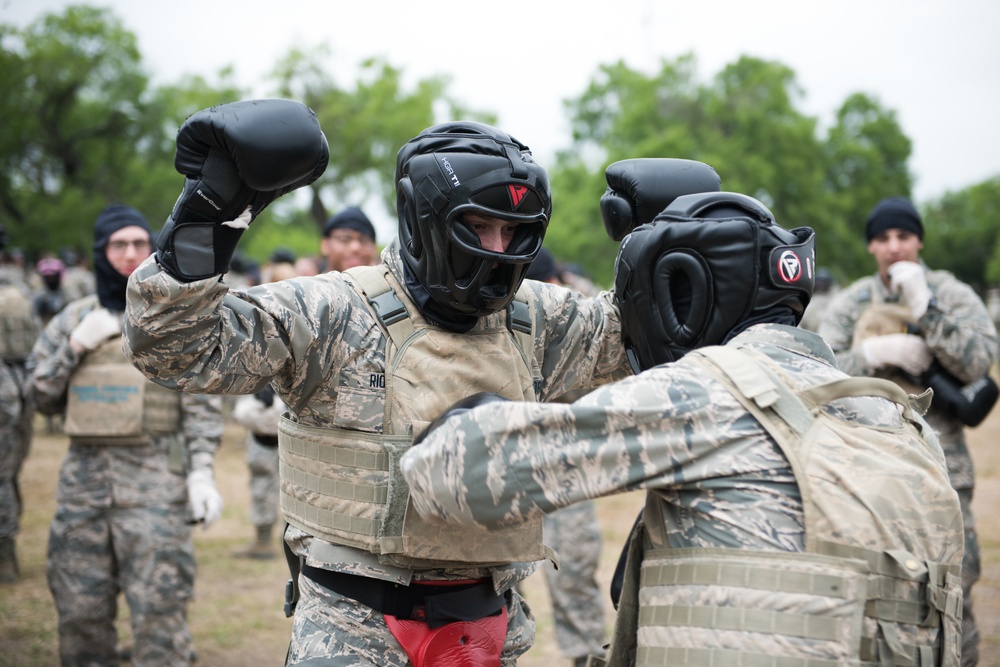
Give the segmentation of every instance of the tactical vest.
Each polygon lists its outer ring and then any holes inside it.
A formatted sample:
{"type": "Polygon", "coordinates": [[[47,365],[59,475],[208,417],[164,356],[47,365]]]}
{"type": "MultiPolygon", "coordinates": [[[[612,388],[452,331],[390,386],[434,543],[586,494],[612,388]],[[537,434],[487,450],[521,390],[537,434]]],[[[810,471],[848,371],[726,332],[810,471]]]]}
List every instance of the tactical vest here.
{"type": "Polygon", "coordinates": [[[121,337],[114,337],[86,355],[74,371],[68,387],[64,429],[73,443],[123,446],[150,444],[151,437],[176,433],[181,427],[181,407],[179,394],[156,384],[144,377],[124,356],[121,337]]]}
{"type": "Polygon", "coordinates": [[[535,385],[542,377],[533,350],[531,293],[522,287],[507,313],[492,315],[484,326],[467,333],[453,333],[427,323],[392,275],[383,266],[350,268],[346,273],[357,291],[365,297],[385,336],[385,408],[382,434],[333,427],[323,428],[304,426],[283,416],[278,427],[282,509],[288,523],[331,543],[362,549],[377,555],[382,564],[415,569],[484,567],[554,558],[553,552],[543,544],[541,518],[511,529],[490,530],[425,521],[413,507],[398,463],[416,435],[455,402],[476,392],[489,391],[516,401],[536,401],[535,385]]]}
{"type": "Polygon", "coordinates": [[[711,347],[690,353],[688,357],[724,384],[776,441],[790,463],[801,493],[805,526],[804,553],[716,548],[667,548],[661,499],[655,491],[648,493],[644,519],[633,536],[612,649],[606,664],[664,665],[673,664],[832,667],[836,665],[935,667],[958,666],[961,636],[961,565],[963,536],[959,501],[949,484],[939,452],[932,451],[934,436],[919,437],[925,427],[913,409],[925,409],[927,397],[909,397],[891,382],[870,378],[841,379],[797,392],[780,376],[781,370],[762,353],[729,347],[711,347]],[[838,419],[820,408],[833,400],[858,396],[882,396],[900,405],[906,425],[901,428],[869,427],[838,419]],[[876,485],[857,480],[862,465],[865,480],[879,479],[876,485]]]}
{"type": "Polygon", "coordinates": [[[39,333],[39,327],[33,313],[31,302],[24,293],[14,285],[0,283],[0,359],[7,363],[21,363],[27,359],[39,333]]]}

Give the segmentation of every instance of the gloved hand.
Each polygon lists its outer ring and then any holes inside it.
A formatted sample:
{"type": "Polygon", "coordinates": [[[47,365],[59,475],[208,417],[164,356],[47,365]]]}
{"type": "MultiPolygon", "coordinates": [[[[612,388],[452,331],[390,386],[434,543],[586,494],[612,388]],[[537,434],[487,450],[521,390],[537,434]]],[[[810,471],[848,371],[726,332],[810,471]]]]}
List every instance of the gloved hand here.
{"type": "Polygon", "coordinates": [[[157,239],[157,260],[163,269],[179,280],[186,282],[208,278],[227,272],[238,241],[248,225],[274,200],[296,189],[312,183],[324,172],[329,159],[328,143],[312,110],[297,101],[278,99],[265,99],[223,104],[192,114],[179,129],[175,161],[176,170],[186,176],[183,190],[157,239]]]}
{"type": "Polygon", "coordinates": [[[480,392],[471,396],[465,398],[458,401],[448,408],[415,437],[412,444],[415,446],[423,442],[429,434],[441,426],[450,418],[464,413],[476,407],[490,403],[499,402],[506,402],[509,400],[495,393],[489,392],[480,392]]]}
{"type": "Polygon", "coordinates": [[[70,334],[70,344],[77,352],[92,351],[110,338],[120,336],[122,332],[122,322],[120,314],[116,314],[102,307],[88,312],[76,326],[70,334]]]}
{"type": "Polygon", "coordinates": [[[887,366],[899,368],[912,375],[918,376],[928,369],[933,361],[933,356],[925,342],[921,337],[916,335],[899,333],[875,336],[864,341],[861,345],[861,349],[867,364],[873,368],[881,368],[887,366]]]}
{"type": "Polygon", "coordinates": [[[214,475],[209,455],[200,454],[192,457],[192,469],[188,474],[186,479],[188,494],[188,500],[192,521],[203,523],[205,529],[220,517],[223,506],[223,500],[217,489],[214,479],[214,475]]]}
{"type": "Polygon", "coordinates": [[[605,172],[608,189],[599,202],[605,229],[611,239],[617,242],[621,240],[636,227],[650,222],[678,196],[704,192],[718,192],[721,188],[721,180],[716,170],[707,164],[690,160],[670,158],[638,158],[618,161],[608,166],[605,172]]]}
{"type": "Polygon", "coordinates": [[[919,320],[925,313],[932,295],[927,283],[925,270],[918,262],[900,261],[890,266],[888,270],[892,292],[900,295],[902,302],[910,308],[915,320],[919,320]]]}

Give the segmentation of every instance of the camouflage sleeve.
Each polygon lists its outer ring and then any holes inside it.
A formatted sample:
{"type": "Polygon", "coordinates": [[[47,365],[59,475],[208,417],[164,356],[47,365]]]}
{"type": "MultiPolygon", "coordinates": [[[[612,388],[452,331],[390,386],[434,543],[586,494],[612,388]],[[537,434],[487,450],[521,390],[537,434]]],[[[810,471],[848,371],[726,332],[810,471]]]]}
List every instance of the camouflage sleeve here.
{"type": "Polygon", "coordinates": [[[66,394],[71,375],[82,359],[69,345],[69,339],[73,330],[89,309],[90,300],[85,299],[67,304],[46,326],[37,339],[27,362],[28,369],[31,374],[30,382],[33,392],[36,410],[44,414],[59,414],[64,411],[66,404],[66,394]]]}
{"type": "Polygon", "coordinates": [[[972,288],[949,276],[932,287],[937,307],[931,307],[919,322],[924,339],[938,361],[953,375],[967,384],[985,375],[998,358],[998,340],[996,328],[983,302],[972,288]]]}
{"type": "MultiPolygon", "coordinates": [[[[574,404],[497,402],[454,416],[403,456],[401,466],[417,510],[423,515],[451,522],[494,528],[518,523],[583,500],[641,488],[656,488],[684,480],[686,474],[713,476],[709,463],[721,442],[737,442],[748,428],[762,438],[759,427],[719,383],[705,382],[698,370],[673,364],[596,389],[574,404]]],[[[728,472],[738,467],[732,460],[718,460],[728,472]]]]}
{"type": "Polygon", "coordinates": [[[182,284],[160,270],[152,257],[129,277],[125,326],[125,353],[139,370],[162,386],[197,393],[254,394],[274,379],[287,396],[309,397],[342,354],[340,343],[351,317],[350,302],[351,290],[341,278],[325,275],[318,278],[291,280],[230,292],[228,286],[217,278],[182,284]]]}
{"type": "Polygon", "coordinates": [[[186,393],[182,392],[180,396],[182,417],[182,432],[189,454],[204,453],[214,455],[221,444],[224,426],[221,397],[186,393]]]}
{"type": "Polygon", "coordinates": [[[849,375],[858,376],[871,376],[875,371],[867,365],[861,352],[852,350],[852,346],[855,328],[861,309],[856,295],[859,290],[871,289],[867,284],[870,278],[863,278],[848,287],[837,292],[828,303],[826,312],[818,328],[818,332],[827,342],[835,354],[838,368],[849,375]]]}
{"type": "Polygon", "coordinates": [[[594,297],[586,297],[575,291],[561,286],[531,281],[536,304],[536,330],[543,334],[536,337],[536,355],[539,359],[545,383],[541,399],[550,400],[574,389],[589,389],[632,374],[622,346],[620,318],[611,292],[605,291],[594,297]]]}

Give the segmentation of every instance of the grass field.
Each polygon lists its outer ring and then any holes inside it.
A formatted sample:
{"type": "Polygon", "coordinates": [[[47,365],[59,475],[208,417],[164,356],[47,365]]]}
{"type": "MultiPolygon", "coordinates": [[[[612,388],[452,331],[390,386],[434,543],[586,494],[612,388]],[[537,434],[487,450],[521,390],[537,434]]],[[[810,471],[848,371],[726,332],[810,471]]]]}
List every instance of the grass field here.
{"type": "MultiPolygon", "coordinates": [[[[200,665],[227,667],[282,664],[292,625],[282,612],[284,582],[288,573],[283,559],[261,562],[233,558],[231,553],[249,541],[253,532],[248,516],[248,473],[243,458],[243,428],[233,425],[227,427],[224,443],[217,460],[217,474],[226,505],[222,519],[209,529],[195,531],[198,566],[196,597],[188,612],[200,665]]],[[[54,493],[59,467],[68,445],[63,435],[47,433],[43,420],[38,421],[33,448],[20,477],[25,506],[18,546],[22,577],[16,584],[0,587],[0,666],[49,667],[58,664],[56,616],[45,578],[45,552],[49,524],[54,510],[54,493]]],[[[974,504],[983,551],[984,573],[973,597],[983,639],[980,667],[1000,667],[1000,511],[1000,410],[995,410],[983,424],[968,433],[979,476],[974,504]]],[[[606,591],[621,546],[643,499],[639,492],[598,500],[598,514],[605,537],[599,579],[606,591]]],[[[554,667],[570,663],[560,658],[554,640],[548,599],[541,573],[528,578],[524,591],[537,619],[537,642],[519,664],[525,667],[554,667]]],[[[122,644],[129,644],[127,607],[121,603],[119,625],[122,644]]],[[[614,613],[608,600],[608,623],[613,623],[614,613]]]]}

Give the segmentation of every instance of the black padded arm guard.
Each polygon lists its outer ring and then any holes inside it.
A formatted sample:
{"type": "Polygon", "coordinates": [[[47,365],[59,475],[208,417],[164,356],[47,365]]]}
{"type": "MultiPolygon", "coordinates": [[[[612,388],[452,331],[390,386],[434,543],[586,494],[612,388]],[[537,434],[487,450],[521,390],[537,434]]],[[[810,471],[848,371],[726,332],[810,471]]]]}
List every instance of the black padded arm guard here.
{"type": "Polygon", "coordinates": [[[721,188],[721,180],[715,169],[704,163],[690,160],[670,158],[636,158],[615,162],[608,166],[605,173],[608,189],[599,202],[606,231],[611,239],[618,242],[638,226],[649,223],[679,196],[707,192],[718,192],[721,188]]]}
{"type": "Polygon", "coordinates": [[[249,206],[253,220],[274,200],[294,190],[312,183],[325,171],[329,158],[328,144],[313,111],[301,103],[283,99],[263,99],[219,105],[196,113],[187,119],[178,132],[175,168],[186,177],[182,192],[157,239],[157,261],[166,271],[179,280],[189,282],[219,275],[227,271],[243,229],[221,224],[236,219],[249,206]]]}

